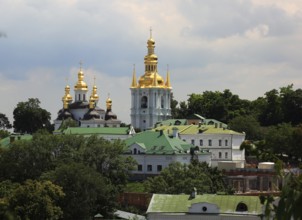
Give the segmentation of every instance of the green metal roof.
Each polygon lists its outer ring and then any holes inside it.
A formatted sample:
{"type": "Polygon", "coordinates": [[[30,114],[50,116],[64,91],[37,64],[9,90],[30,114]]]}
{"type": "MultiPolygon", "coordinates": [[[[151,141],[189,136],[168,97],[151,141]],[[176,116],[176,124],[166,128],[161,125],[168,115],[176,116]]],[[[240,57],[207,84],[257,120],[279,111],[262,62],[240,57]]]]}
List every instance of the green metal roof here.
{"type": "Polygon", "coordinates": [[[11,141],[26,140],[30,140],[32,139],[32,135],[26,134],[11,134],[11,135],[7,137],[0,140],[0,146],[3,147],[9,147],[11,143],[11,141]],[[15,140],[12,140],[13,139],[15,140]]]}
{"type": "Polygon", "coordinates": [[[99,127],[95,128],[89,127],[90,128],[80,127],[69,127],[63,131],[63,134],[69,134],[90,135],[97,134],[102,135],[100,134],[109,135],[127,135],[129,132],[129,128],[127,127],[99,127]]]}
{"type": "Polygon", "coordinates": [[[187,153],[187,151],[191,149],[189,148],[194,147],[194,146],[177,138],[167,135],[169,134],[159,132],[151,131],[146,131],[139,133],[125,140],[127,148],[136,143],[146,150],[145,153],[148,154],[182,154],[187,153]]]}
{"type": "Polygon", "coordinates": [[[191,199],[189,195],[177,195],[157,194],[153,194],[147,213],[154,213],[158,212],[165,213],[187,213],[192,204],[201,203],[205,202],[215,204],[219,207],[220,213],[234,213],[238,204],[243,203],[247,205],[249,214],[259,215],[262,214],[262,206],[260,200],[258,196],[246,196],[226,195],[206,194],[200,195],[196,195],[196,197],[191,199]]]}
{"type": "Polygon", "coordinates": [[[158,130],[156,131],[162,130],[166,133],[171,133],[173,132],[173,128],[177,128],[179,134],[196,134],[200,133],[209,134],[243,134],[235,131],[223,128],[215,127],[215,125],[193,125],[192,123],[192,125],[166,126],[161,126],[154,129],[152,130],[158,130]]]}

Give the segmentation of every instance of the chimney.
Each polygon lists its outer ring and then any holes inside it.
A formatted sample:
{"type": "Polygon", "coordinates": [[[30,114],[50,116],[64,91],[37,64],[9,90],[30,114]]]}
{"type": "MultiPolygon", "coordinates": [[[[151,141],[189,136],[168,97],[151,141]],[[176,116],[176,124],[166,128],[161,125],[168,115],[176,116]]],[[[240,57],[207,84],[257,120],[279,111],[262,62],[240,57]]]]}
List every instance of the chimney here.
{"type": "Polygon", "coordinates": [[[172,129],[173,133],[173,138],[177,138],[178,136],[178,128],[177,127],[173,127],[172,129]]]}
{"type": "Polygon", "coordinates": [[[194,187],[192,193],[191,194],[191,198],[194,199],[195,198],[197,194],[197,190],[196,187],[194,187]]]}

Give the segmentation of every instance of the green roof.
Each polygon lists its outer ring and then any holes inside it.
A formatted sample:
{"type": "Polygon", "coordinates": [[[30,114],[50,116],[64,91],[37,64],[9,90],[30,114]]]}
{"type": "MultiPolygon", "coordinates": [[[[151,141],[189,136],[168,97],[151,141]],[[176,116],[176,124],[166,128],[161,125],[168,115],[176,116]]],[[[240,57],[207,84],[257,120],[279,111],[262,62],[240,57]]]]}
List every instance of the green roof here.
{"type": "Polygon", "coordinates": [[[95,128],[89,127],[90,128],[80,127],[69,127],[63,131],[63,134],[68,134],[91,135],[95,134],[100,135],[125,135],[129,134],[129,127],[99,127],[95,128]]]}
{"type": "Polygon", "coordinates": [[[196,134],[200,133],[209,134],[243,134],[235,131],[224,128],[215,127],[214,125],[195,125],[191,124],[193,125],[188,125],[170,126],[161,126],[154,129],[152,130],[158,131],[162,130],[166,133],[171,133],[173,132],[173,128],[177,128],[179,134],[196,134]]]}
{"type": "Polygon", "coordinates": [[[146,131],[139,133],[125,140],[127,148],[136,143],[145,149],[145,153],[148,154],[182,154],[186,153],[191,149],[189,148],[194,147],[194,146],[177,138],[167,135],[169,134],[153,131],[146,131]]]}
{"type": "Polygon", "coordinates": [[[11,134],[11,135],[7,137],[0,140],[0,146],[3,147],[9,147],[9,145],[10,145],[12,141],[25,140],[30,140],[32,139],[32,135],[28,134],[11,134]]]}
{"type": "Polygon", "coordinates": [[[192,204],[201,203],[205,202],[206,203],[210,203],[215,204],[218,206],[220,213],[234,213],[238,204],[243,202],[247,206],[249,215],[250,214],[258,215],[262,214],[262,206],[260,200],[258,196],[248,196],[226,195],[206,194],[200,195],[196,195],[196,197],[191,199],[189,195],[177,195],[157,194],[153,194],[147,213],[154,213],[158,212],[167,213],[187,213],[192,204]]]}

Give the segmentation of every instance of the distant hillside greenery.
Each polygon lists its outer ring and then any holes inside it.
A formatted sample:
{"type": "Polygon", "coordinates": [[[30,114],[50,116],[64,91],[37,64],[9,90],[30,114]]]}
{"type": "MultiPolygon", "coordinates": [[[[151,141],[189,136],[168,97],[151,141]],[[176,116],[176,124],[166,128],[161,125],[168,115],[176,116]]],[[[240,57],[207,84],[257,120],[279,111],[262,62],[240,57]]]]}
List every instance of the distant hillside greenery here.
{"type": "Polygon", "coordinates": [[[240,97],[227,89],[222,92],[216,91],[206,91],[201,94],[190,94],[188,100],[179,102],[172,98],[171,103],[172,117],[176,119],[186,118],[193,114],[199,114],[206,118],[212,118],[228,124],[230,129],[240,132],[245,132],[247,141],[242,146],[246,151],[247,156],[255,156],[261,161],[275,161],[279,159],[285,162],[290,162],[294,164],[301,164],[302,156],[302,89],[293,90],[293,84],[279,89],[274,89],[267,92],[263,96],[251,101],[238,98],[240,97]]]}

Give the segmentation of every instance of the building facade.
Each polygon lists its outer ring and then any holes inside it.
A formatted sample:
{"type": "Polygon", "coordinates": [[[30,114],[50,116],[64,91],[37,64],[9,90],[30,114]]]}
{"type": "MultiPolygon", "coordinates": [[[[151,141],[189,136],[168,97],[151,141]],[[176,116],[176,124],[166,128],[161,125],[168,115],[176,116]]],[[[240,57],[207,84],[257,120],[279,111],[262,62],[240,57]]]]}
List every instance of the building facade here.
{"type": "Polygon", "coordinates": [[[235,162],[237,168],[244,168],[245,162],[245,149],[241,150],[240,146],[245,139],[245,133],[241,133],[230,130],[225,127],[223,123],[219,123],[219,122],[215,120],[208,120],[208,123],[191,124],[183,123],[179,120],[169,120],[169,125],[165,121],[158,125],[154,130],[160,131],[161,130],[168,134],[171,133],[177,132],[177,136],[182,140],[193,145],[200,150],[211,153],[211,163],[212,167],[217,167],[219,162],[224,161],[235,162]]]}
{"type": "Polygon", "coordinates": [[[149,131],[145,131],[137,134],[125,140],[126,146],[125,155],[130,155],[138,163],[137,169],[131,172],[136,176],[136,179],[144,179],[149,176],[161,174],[160,173],[163,169],[167,167],[173,162],[179,162],[183,164],[190,164],[193,157],[201,162],[205,162],[211,165],[211,154],[206,152],[194,151],[193,155],[191,150],[194,146],[181,140],[175,135],[168,135],[162,132],[149,131]]]}
{"type": "Polygon", "coordinates": [[[171,92],[172,88],[170,82],[170,78],[169,71],[167,71],[166,81],[159,75],[157,66],[158,62],[157,56],[154,52],[155,42],[152,38],[152,34],[150,34],[150,38],[148,39],[147,44],[148,52],[144,59],[145,69],[145,73],[137,81],[135,69],[134,67],[133,74],[132,83],[130,88],[131,92],[131,123],[133,127],[137,129],[144,130],[152,128],[158,121],[162,121],[171,118],[171,106],[170,108],[171,92]]]}

